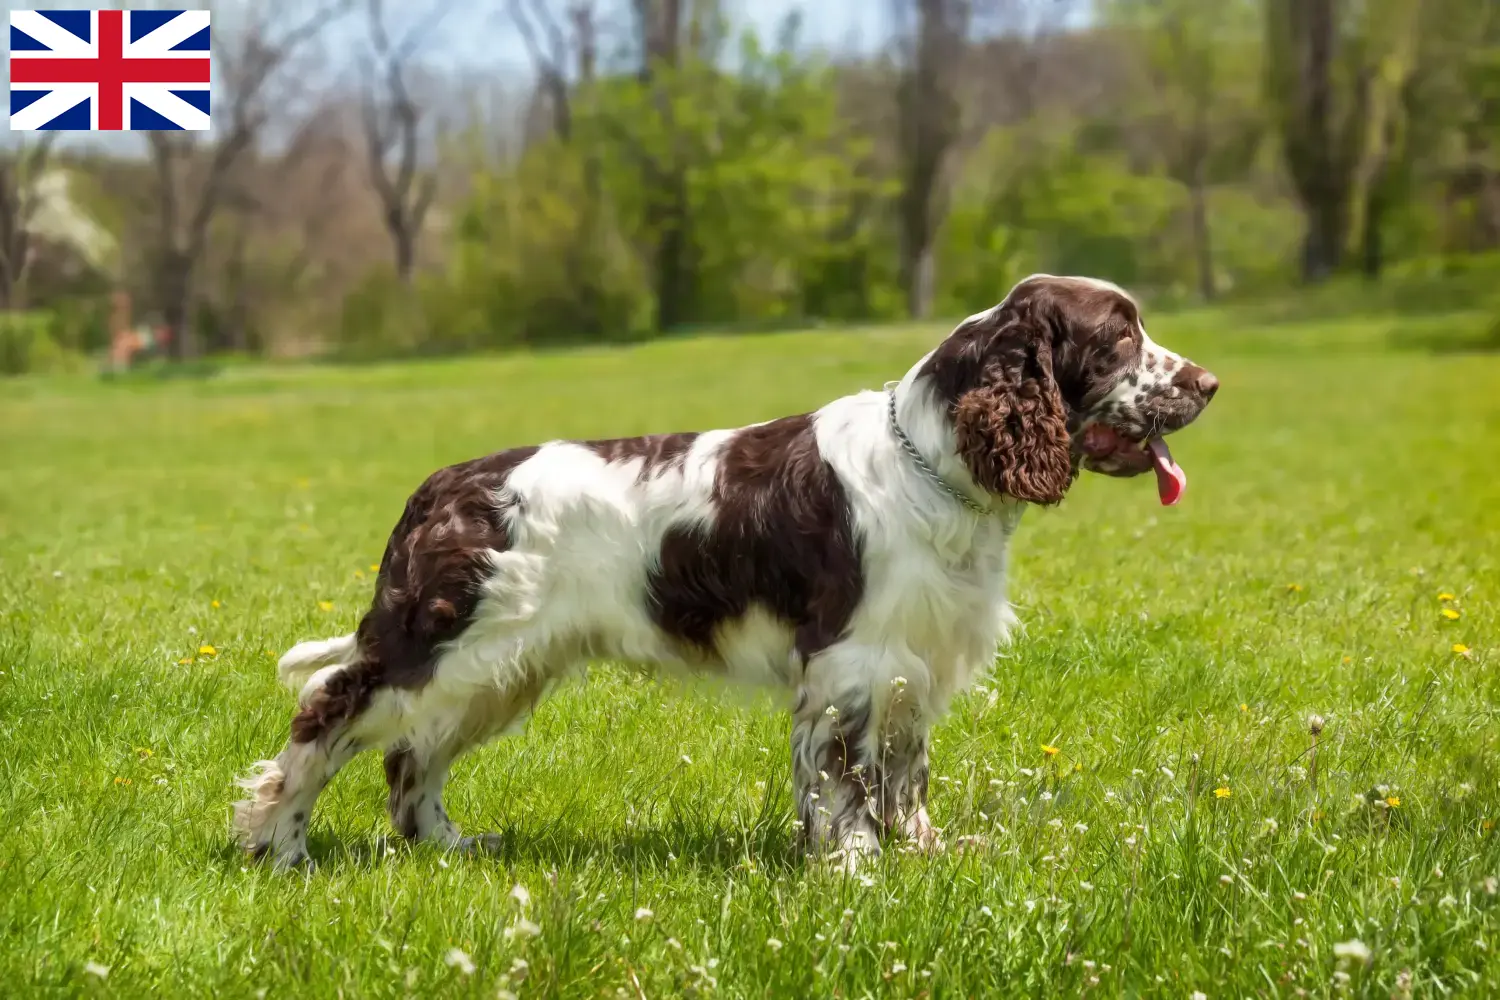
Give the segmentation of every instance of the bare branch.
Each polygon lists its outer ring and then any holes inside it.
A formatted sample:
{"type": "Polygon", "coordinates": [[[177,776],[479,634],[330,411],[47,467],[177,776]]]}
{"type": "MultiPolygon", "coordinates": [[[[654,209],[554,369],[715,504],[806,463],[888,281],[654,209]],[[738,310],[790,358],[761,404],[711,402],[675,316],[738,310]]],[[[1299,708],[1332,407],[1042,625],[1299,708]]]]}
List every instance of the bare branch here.
{"type": "Polygon", "coordinates": [[[393,244],[397,274],[402,281],[410,281],[415,265],[415,244],[435,193],[436,182],[431,175],[419,176],[423,114],[412,93],[407,77],[408,63],[448,9],[440,4],[430,16],[424,17],[400,40],[394,40],[386,23],[384,0],[365,0],[372,54],[364,65],[361,111],[369,176],[382,207],[383,220],[393,244]]]}
{"type": "Polygon", "coordinates": [[[247,22],[230,43],[215,46],[225,95],[212,137],[215,141],[205,160],[192,135],[156,132],[146,134],[157,177],[158,244],[153,262],[157,304],[171,333],[173,351],[181,357],[191,350],[191,333],[187,323],[197,270],[204,255],[213,218],[225,202],[237,164],[257,144],[273,106],[267,95],[268,85],[290,58],[351,7],[353,0],[329,0],[312,5],[310,13],[281,32],[272,31],[288,10],[308,11],[308,7],[262,1],[247,8],[247,22]],[[196,174],[202,181],[190,187],[189,179],[196,174]]]}

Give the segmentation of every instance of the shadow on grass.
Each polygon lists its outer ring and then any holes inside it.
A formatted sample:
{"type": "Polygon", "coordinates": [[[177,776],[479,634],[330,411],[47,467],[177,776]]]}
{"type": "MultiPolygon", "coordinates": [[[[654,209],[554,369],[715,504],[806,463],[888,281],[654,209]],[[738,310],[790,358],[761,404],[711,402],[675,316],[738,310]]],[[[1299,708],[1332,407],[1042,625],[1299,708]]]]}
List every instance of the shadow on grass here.
{"type": "MultiPolygon", "coordinates": [[[[549,867],[582,867],[592,863],[615,867],[664,867],[674,864],[725,871],[744,866],[748,859],[760,872],[789,873],[806,863],[788,825],[767,825],[746,830],[726,824],[701,825],[681,820],[647,828],[613,828],[585,831],[554,826],[515,826],[498,833],[475,834],[476,845],[462,853],[472,860],[507,865],[539,864],[549,867]]],[[[442,849],[430,844],[414,844],[394,835],[348,840],[326,830],[314,830],[309,836],[309,852],[316,867],[335,871],[351,869],[371,871],[417,861],[423,853],[442,854],[442,849]]],[[[250,862],[235,843],[225,840],[212,858],[228,873],[250,862]]]]}

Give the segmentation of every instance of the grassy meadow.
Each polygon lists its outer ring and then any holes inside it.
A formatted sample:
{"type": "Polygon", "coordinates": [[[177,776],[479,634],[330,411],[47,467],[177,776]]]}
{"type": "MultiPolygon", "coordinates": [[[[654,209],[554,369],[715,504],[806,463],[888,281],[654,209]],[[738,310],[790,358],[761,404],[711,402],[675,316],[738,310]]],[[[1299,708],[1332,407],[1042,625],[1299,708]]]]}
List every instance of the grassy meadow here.
{"type": "Polygon", "coordinates": [[[324,795],[311,830],[315,872],[282,875],[244,861],[227,833],[235,774],[283,744],[293,698],[275,682],[274,658],[298,640],[350,631],[370,594],[373,566],[410,490],[435,466],[535,440],[736,425],[802,409],[899,375],[945,331],[935,326],[671,340],[631,348],[361,367],[234,367],[213,378],[173,381],[72,379],[0,381],[0,989],[6,996],[523,997],[1452,996],[1500,993],[1500,355],[1431,351],[1430,343],[1481,329],[1477,314],[1266,323],[1225,311],[1160,317],[1152,335],[1215,369],[1224,387],[1201,421],[1173,440],[1191,484],[1180,508],[1159,508],[1152,481],[1084,477],[1060,509],[1028,513],[1018,537],[1013,592],[1026,632],[935,734],[932,811],[951,848],[939,858],[894,851],[853,879],[793,855],[786,719],[765,696],[640,680],[605,663],[545,704],[522,733],[462,759],[449,786],[448,809],[465,831],[502,834],[495,856],[455,857],[390,838],[379,757],[357,759],[324,795]]]}

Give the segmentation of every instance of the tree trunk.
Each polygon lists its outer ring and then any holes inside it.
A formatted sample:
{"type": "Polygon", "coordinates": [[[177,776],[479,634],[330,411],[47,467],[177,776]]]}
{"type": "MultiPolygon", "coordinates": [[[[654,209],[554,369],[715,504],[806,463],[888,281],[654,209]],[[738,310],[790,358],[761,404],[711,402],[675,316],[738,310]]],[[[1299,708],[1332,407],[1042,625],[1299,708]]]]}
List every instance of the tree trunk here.
{"type": "Polygon", "coordinates": [[[656,329],[660,332],[669,331],[692,316],[691,292],[693,281],[691,262],[685,185],[679,177],[672,186],[674,190],[669,204],[663,207],[655,223],[660,233],[656,248],[656,329]]]}
{"type": "Polygon", "coordinates": [[[1306,206],[1306,229],[1303,248],[1302,277],[1306,283],[1315,284],[1325,281],[1342,266],[1346,226],[1345,215],[1342,204],[1336,200],[1328,199],[1306,206]]]}
{"type": "Polygon", "coordinates": [[[914,319],[926,319],[930,315],[933,301],[936,268],[931,241],[919,234],[914,239],[920,241],[904,245],[901,271],[908,315],[914,319]]]}
{"type": "Polygon", "coordinates": [[[1210,302],[1216,298],[1217,293],[1206,187],[1203,175],[1203,166],[1200,162],[1189,187],[1192,234],[1199,278],[1199,291],[1203,301],[1210,302]]]}
{"type": "Polygon", "coordinates": [[[188,255],[176,250],[167,252],[160,280],[160,306],[162,311],[161,322],[168,335],[168,355],[175,360],[189,359],[197,356],[197,345],[190,319],[192,266],[188,255]]]}
{"type": "Polygon", "coordinates": [[[394,262],[397,280],[405,287],[410,287],[414,277],[416,259],[415,232],[405,224],[405,220],[392,218],[388,226],[392,238],[394,253],[394,262]]]}
{"type": "Polygon", "coordinates": [[[1362,273],[1368,278],[1377,279],[1383,270],[1384,256],[1382,229],[1383,218],[1387,207],[1385,196],[1378,189],[1371,194],[1365,213],[1360,265],[1362,273]]]}

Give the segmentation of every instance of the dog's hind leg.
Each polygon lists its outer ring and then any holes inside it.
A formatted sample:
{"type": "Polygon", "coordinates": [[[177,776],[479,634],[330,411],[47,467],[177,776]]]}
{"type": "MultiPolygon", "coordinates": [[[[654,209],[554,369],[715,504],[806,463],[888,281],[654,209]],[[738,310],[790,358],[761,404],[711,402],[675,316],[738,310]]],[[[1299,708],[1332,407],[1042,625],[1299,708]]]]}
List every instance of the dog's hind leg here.
{"type": "Polygon", "coordinates": [[[299,711],[292,721],[290,741],[276,758],[259,762],[239,784],[249,795],[235,805],[233,826],[241,846],[257,857],[269,857],[279,869],[307,863],[306,834],[316,800],[325,786],[346,763],[364,749],[388,743],[399,724],[398,693],[388,689],[372,690],[368,664],[356,663],[349,667],[325,667],[302,690],[299,711]]]}
{"type": "Polygon", "coordinates": [[[416,711],[421,718],[405,737],[386,751],[385,761],[390,819],[397,832],[410,841],[427,840],[444,847],[475,847],[483,838],[463,838],[446,811],[442,798],[450,767],[461,755],[522,722],[546,693],[546,681],[539,677],[527,677],[503,688],[487,689],[445,709],[416,711]]]}

